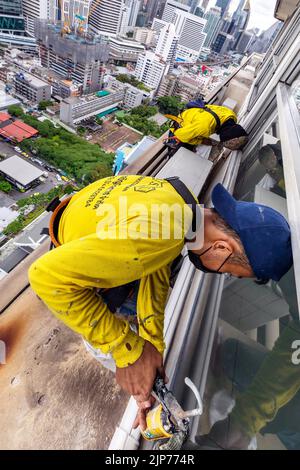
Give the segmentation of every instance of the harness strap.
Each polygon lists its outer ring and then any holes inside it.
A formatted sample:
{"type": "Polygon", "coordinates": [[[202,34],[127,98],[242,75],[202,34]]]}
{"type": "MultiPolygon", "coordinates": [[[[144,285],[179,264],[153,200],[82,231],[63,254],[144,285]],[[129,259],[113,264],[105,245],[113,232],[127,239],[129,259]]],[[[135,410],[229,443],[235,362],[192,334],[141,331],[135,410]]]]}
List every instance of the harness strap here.
{"type": "Polygon", "coordinates": [[[186,237],[187,241],[194,239],[194,235],[197,231],[201,222],[201,213],[198,200],[195,198],[185,184],[181,181],[179,177],[170,177],[165,180],[168,181],[182,198],[185,202],[185,203],[191,207],[193,215],[192,225],[186,237]],[[189,232],[193,232],[190,234],[191,238],[188,237],[189,232]]]}
{"type": "Polygon", "coordinates": [[[66,207],[70,201],[72,197],[73,196],[70,196],[62,201],[60,201],[57,197],[58,201],[53,200],[48,207],[52,204],[52,207],[56,207],[54,208],[49,224],[49,233],[51,240],[51,241],[55,247],[61,246],[58,240],[58,234],[59,222],[63,212],[66,207]]]}

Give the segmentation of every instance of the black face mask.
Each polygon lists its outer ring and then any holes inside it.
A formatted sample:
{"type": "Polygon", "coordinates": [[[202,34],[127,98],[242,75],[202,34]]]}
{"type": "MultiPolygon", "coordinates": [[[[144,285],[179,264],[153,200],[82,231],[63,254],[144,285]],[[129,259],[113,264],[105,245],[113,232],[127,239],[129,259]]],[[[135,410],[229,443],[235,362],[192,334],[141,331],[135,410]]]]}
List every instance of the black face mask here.
{"type": "Polygon", "coordinates": [[[229,255],[221,265],[217,271],[211,270],[205,267],[202,262],[200,257],[212,249],[212,246],[205,251],[201,254],[202,255],[197,254],[190,250],[188,250],[188,255],[191,262],[198,270],[200,270],[205,273],[220,274],[224,274],[220,272],[220,270],[228,260],[231,256],[232,254],[229,255]]]}

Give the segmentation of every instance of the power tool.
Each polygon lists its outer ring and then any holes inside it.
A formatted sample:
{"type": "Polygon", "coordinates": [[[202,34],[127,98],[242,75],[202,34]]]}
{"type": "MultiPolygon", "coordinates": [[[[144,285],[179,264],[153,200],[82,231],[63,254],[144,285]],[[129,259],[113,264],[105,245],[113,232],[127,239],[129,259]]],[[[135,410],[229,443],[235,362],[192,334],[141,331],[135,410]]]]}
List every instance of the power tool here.
{"type": "Polygon", "coordinates": [[[154,441],[158,441],[155,447],[159,450],[179,450],[189,435],[189,426],[190,422],[189,417],[201,415],[203,411],[202,401],[199,393],[196,387],[189,378],[185,378],[185,382],[191,389],[195,395],[198,403],[198,408],[188,411],[184,411],[170,390],[166,386],[163,379],[157,375],[154,385],[152,394],[160,404],[148,412],[146,419],[147,425],[147,429],[141,433],[146,440],[154,441]]]}

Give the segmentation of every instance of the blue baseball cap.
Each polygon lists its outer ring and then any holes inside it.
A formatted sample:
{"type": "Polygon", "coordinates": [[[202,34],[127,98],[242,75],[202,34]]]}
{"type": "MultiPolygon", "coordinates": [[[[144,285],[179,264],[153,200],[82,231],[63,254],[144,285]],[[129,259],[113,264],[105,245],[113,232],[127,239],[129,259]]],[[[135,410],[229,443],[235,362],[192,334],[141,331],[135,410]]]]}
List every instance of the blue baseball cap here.
{"type": "Polygon", "coordinates": [[[243,245],[253,271],[258,279],[271,279],[278,282],[284,274],[290,269],[293,263],[291,240],[291,234],[289,225],[285,218],[277,211],[269,207],[263,205],[250,202],[237,201],[221,184],[217,184],[213,190],[212,195],[212,201],[215,209],[218,213],[238,235],[243,245]]]}

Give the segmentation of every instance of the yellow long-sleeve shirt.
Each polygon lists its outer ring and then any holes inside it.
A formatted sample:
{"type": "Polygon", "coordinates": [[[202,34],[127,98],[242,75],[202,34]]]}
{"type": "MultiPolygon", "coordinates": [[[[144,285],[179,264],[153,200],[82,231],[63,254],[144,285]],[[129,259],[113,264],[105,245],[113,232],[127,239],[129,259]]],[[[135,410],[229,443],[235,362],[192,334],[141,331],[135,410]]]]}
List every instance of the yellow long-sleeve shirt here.
{"type": "MultiPolygon", "coordinates": [[[[183,111],[179,117],[181,127],[176,130],[171,129],[175,135],[181,142],[188,143],[192,145],[199,145],[203,138],[207,138],[216,132],[216,120],[213,115],[201,108],[191,108],[183,111]]],[[[206,105],[219,116],[221,124],[222,125],[229,119],[233,119],[237,122],[237,116],[231,109],[222,106],[206,105]]]]}
{"type": "Polygon", "coordinates": [[[112,353],[118,367],[125,367],[136,361],[142,353],[144,340],[150,341],[162,353],[164,349],[163,332],[164,311],[169,287],[170,264],[180,253],[184,244],[184,236],[191,224],[192,212],[185,204],[182,198],[167,181],[141,176],[118,176],[99,180],[74,195],[65,210],[60,221],[58,238],[61,246],[49,252],[33,263],[29,271],[29,277],[32,288],[54,314],[67,325],[86,339],[90,344],[106,353],[112,353]],[[109,288],[122,285],[135,280],[140,280],[137,305],[137,313],[139,324],[138,336],[131,330],[127,321],[116,317],[109,309],[97,293],[98,288],[109,288]],[[168,217],[168,210],[172,207],[177,209],[175,217],[168,217]],[[170,219],[170,235],[168,233],[170,219]]]}

